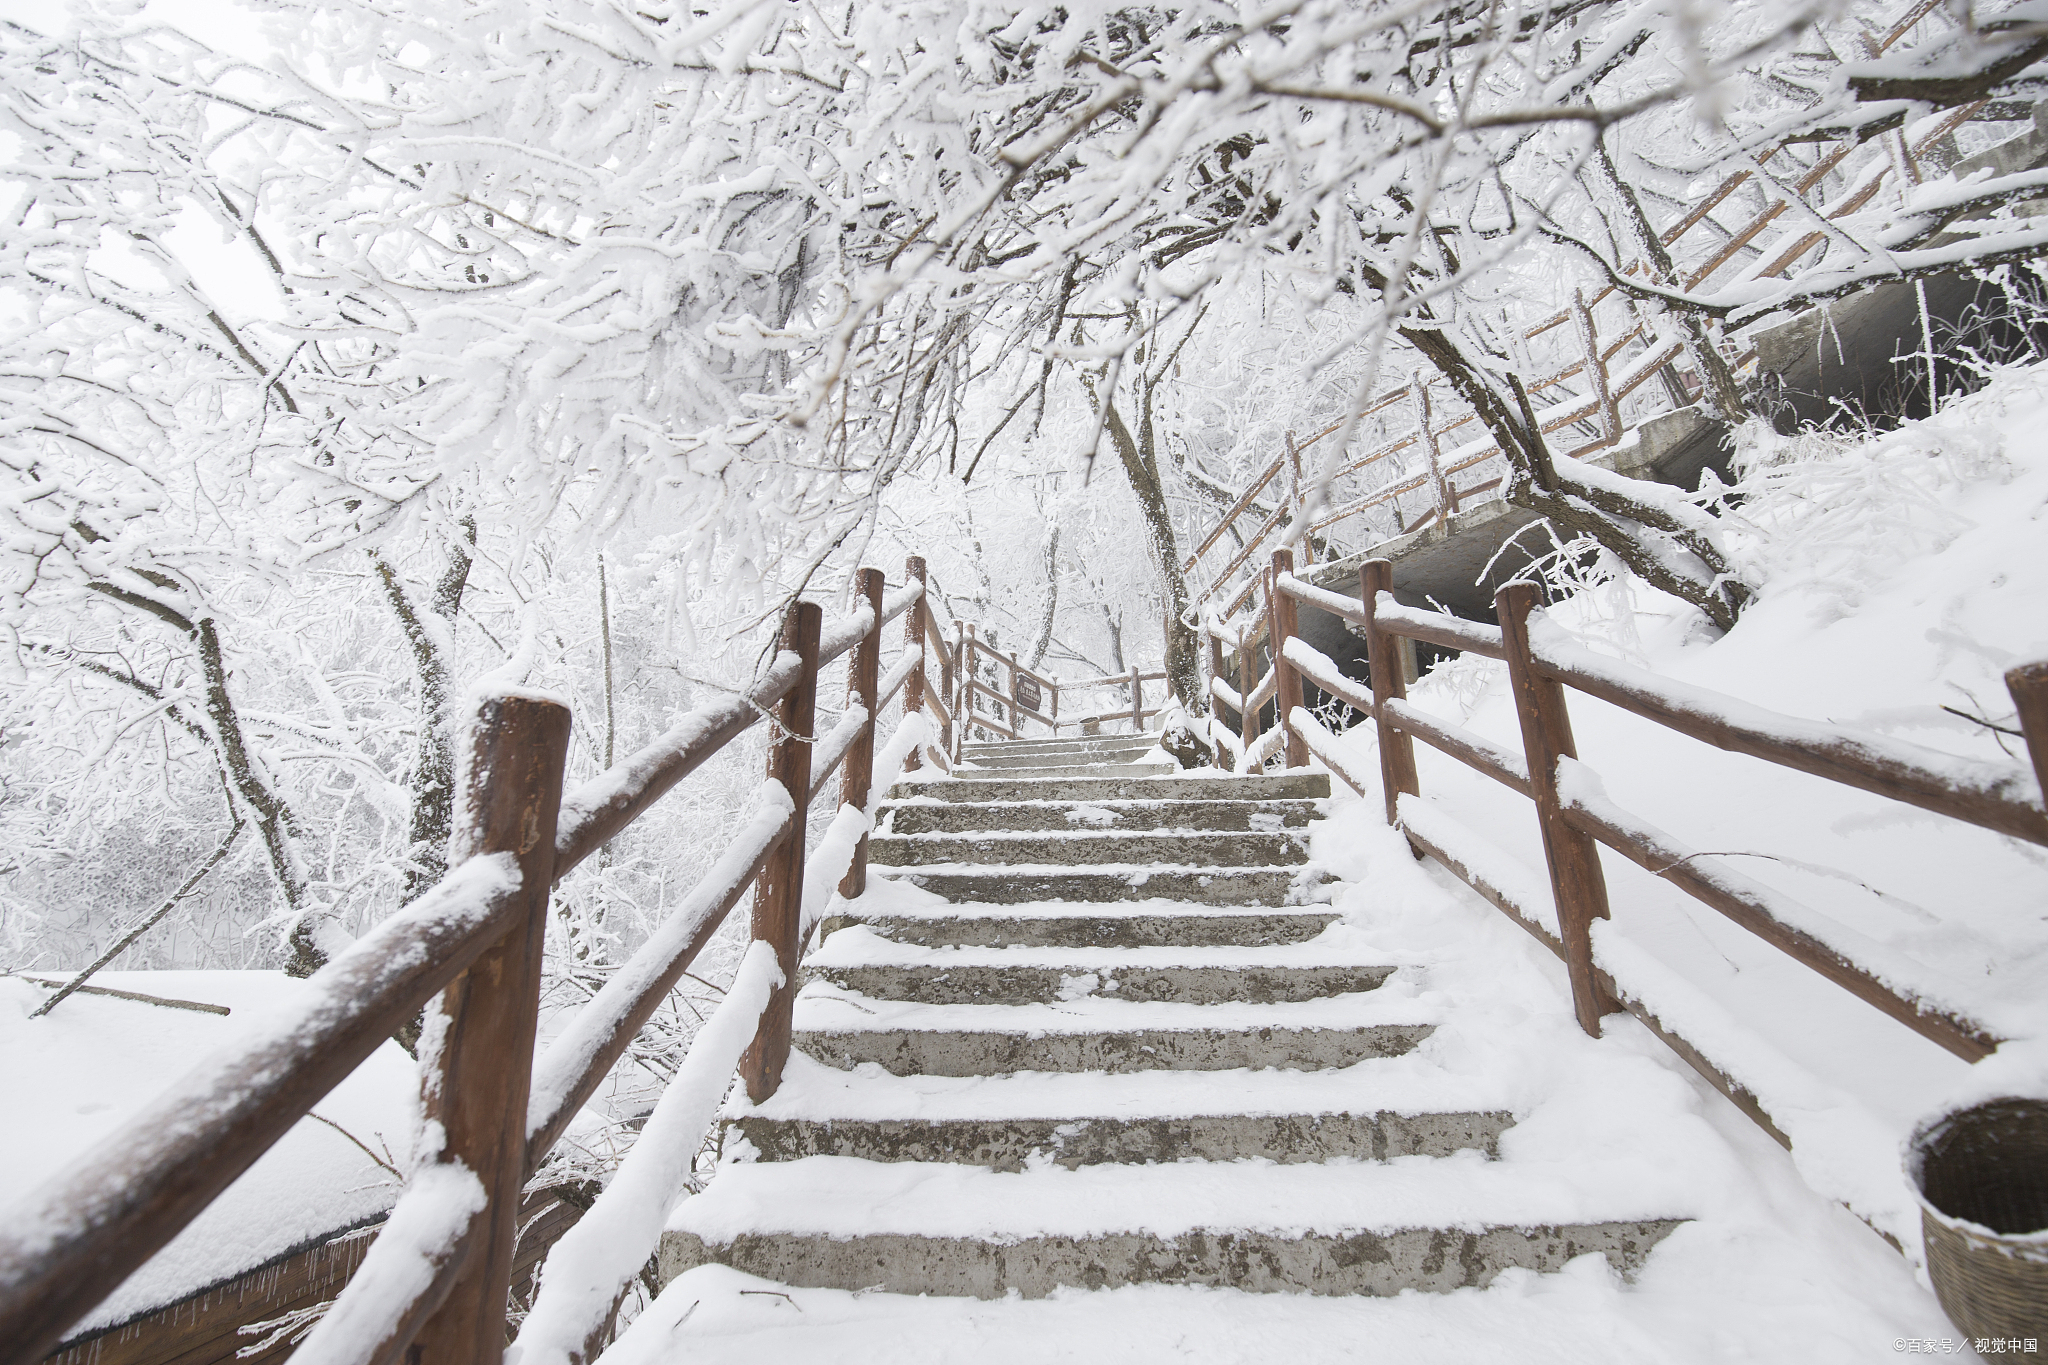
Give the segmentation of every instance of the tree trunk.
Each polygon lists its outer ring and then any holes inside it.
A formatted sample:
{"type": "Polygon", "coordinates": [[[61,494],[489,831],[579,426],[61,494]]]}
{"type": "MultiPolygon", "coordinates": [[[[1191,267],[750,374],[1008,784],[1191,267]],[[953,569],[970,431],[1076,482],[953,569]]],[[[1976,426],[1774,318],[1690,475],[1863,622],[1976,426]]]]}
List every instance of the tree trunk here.
{"type": "MultiPolygon", "coordinates": [[[[1723,631],[1732,628],[1750,593],[1702,525],[1694,524],[1665,505],[1606,486],[1592,487],[1582,480],[1559,475],[1519,380],[1513,380],[1517,396],[1513,407],[1441,331],[1403,326],[1400,334],[1431,360],[1473,408],[1503,450],[1511,469],[1506,500],[1549,517],[1559,527],[1594,539],[1650,584],[1698,607],[1723,631]]],[[[1698,512],[1699,523],[1712,520],[1698,512]]]]}
{"type": "Polygon", "coordinates": [[[1034,645],[1029,661],[1028,668],[1038,670],[1052,641],[1058,602],[1060,574],[1058,556],[1060,526],[1054,522],[1044,543],[1044,559],[1047,582],[1047,592],[1040,633],[1034,645]]]}
{"type": "MultiPolygon", "coordinates": [[[[414,659],[419,690],[419,738],[411,780],[412,814],[403,903],[410,903],[445,876],[455,777],[455,753],[448,709],[451,671],[441,642],[405,591],[394,570],[379,557],[375,566],[414,659]]],[[[467,520],[468,546],[458,543],[430,601],[451,642],[472,558],[469,547],[474,544],[475,523],[467,520]]]]}
{"type": "MultiPolygon", "coordinates": [[[[1189,605],[1187,587],[1180,568],[1177,544],[1156,462],[1148,450],[1142,451],[1111,401],[1106,404],[1108,427],[1133,491],[1138,500],[1161,576],[1166,601],[1164,654],[1168,685],[1189,714],[1206,714],[1199,679],[1197,634],[1183,622],[1189,605]]],[[[1151,446],[1149,425],[1146,446],[1151,446]]]]}

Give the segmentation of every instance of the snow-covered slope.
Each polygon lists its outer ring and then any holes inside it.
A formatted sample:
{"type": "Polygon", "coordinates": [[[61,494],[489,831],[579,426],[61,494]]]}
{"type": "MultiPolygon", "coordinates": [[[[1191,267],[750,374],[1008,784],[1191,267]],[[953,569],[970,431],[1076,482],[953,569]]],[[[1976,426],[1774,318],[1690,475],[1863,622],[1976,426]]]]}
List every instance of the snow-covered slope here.
{"type": "MultiPolygon", "coordinates": [[[[9,1206],[54,1175],[184,1075],[200,1056],[260,1030],[266,1014],[304,984],[277,971],[109,971],[92,978],[95,986],[228,1007],[227,1016],[79,993],[39,1020],[27,1017],[51,992],[18,978],[0,978],[0,1088],[9,1118],[0,1127],[0,1206],[9,1206]]],[[[417,1083],[413,1060],[388,1040],[185,1230],[73,1330],[84,1333],[173,1302],[315,1239],[378,1217],[395,1201],[399,1181],[380,1161],[403,1167],[415,1122],[417,1083]]]]}
{"type": "MultiPolygon", "coordinates": [[[[1551,614],[1590,647],[1780,712],[1876,732],[1969,758],[2026,762],[2025,744],[1979,722],[2016,726],[2003,670],[2048,657],[2048,369],[2012,372],[1931,420],[1861,444],[1820,437],[1750,439],[1747,495],[1733,539],[1767,585],[1733,632],[1716,640],[1689,607],[1622,581],[1576,595],[1551,614]]],[[[1900,967],[1901,984],[1954,1000],[2003,1037],[2048,1038],[2048,850],[1696,742],[1573,692],[1569,702],[1580,757],[1603,778],[1610,798],[1698,850],[1738,854],[1729,865],[1804,902],[1841,932],[1872,942],[1900,967]]],[[[1602,961],[1647,1000],[1715,1036],[1712,1058],[1757,1093],[1792,1140],[1803,1177],[1918,1251],[1918,1219],[1898,1166],[1898,1145],[1919,1117],[1992,1077],[2023,1088],[2042,1068],[2015,1045],[1977,1070],[1810,972],[1664,882],[1605,853],[1614,918],[1602,961]]],[[[1543,886],[1541,841],[1528,802],[1418,743],[1421,791],[1446,813],[1518,859],[1535,885],[1543,886]]],[[[1412,688],[1411,702],[1519,751],[1520,736],[1500,664],[1467,655],[1412,688]]],[[[1370,726],[1343,736],[1360,772],[1377,772],[1370,726]]],[[[1344,859],[1351,837],[1325,826],[1317,856],[1344,859]]],[[[1455,899],[1481,903],[1439,871],[1455,899]]]]}

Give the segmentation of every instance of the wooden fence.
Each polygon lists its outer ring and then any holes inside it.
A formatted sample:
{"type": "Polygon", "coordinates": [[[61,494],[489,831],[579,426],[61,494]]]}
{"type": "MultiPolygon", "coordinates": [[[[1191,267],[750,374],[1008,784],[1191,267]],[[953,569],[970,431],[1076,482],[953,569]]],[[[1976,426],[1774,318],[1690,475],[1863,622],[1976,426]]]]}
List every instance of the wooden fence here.
{"type": "Polygon", "coordinates": [[[1381,558],[1362,565],[1357,600],[1295,579],[1292,555],[1283,549],[1260,576],[1268,605],[1258,621],[1227,637],[1212,633],[1211,667],[1235,650],[1239,683],[1212,678],[1213,696],[1243,717],[1237,734],[1212,717],[1212,735],[1248,771],[1280,754],[1294,768],[1314,757],[1361,796],[1373,788],[1302,701],[1305,681],[1375,723],[1386,818],[1419,853],[1432,856],[1564,960],[1578,1022],[1596,1037],[1603,1014],[1631,1012],[1780,1142],[1791,1145],[1755,1098],[1595,961],[1594,923],[1609,917],[1608,893],[1597,847],[1605,846],[1702,902],[1869,1005],[1967,1061],[1983,1059],[2002,1041],[1958,1000],[1930,999],[1902,983],[1892,965],[1858,961],[1799,926],[1821,920],[1790,897],[1731,869],[1716,855],[1698,852],[1607,799],[1597,774],[1577,758],[1567,698],[1574,689],[1717,749],[1748,755],[2039,845],[2048,845],[2048,661],[2017,668],[2005,675],[2033,765],[1962,760],[1914,745],[1777,714],[1731,697],[1672,681],[1587,651],[1544,618],[1534,584],[1508,584],[1496,594],[1499,627],[1404,607],[1392,595],[1392,564],[1381,558]],[[1541,833],[1556,931],[1542,922],[1539,891],[1496,874],[1502,861],[1421,795],[1413,746],[1418,739],[1529,799],[1541,833]],[[1392,664],[1403,638],[1505,662],[1524,742],[1520,753],[1407,704],[1402,669],[1392,664]],[[1358,683],[1297,635],[1294,620],[1303,605],[1363,629],[1371,681],[1358,683]],[[1246,676],[1262,652],[1272,665],[1255,685],[1246,676]],[[1260,721],[1267,701],[1278,702],[1270,727],[1260,721]]]}
{"type": "Polygon", "coordinates": [[[975,624],[960,623],[954,652],[959,686],[952,694],[959,727],[957,742],[964,742],[970,729],[1008,740],[1026,739],[1025,722],[1037,722],[1056,738],[1062,727],[1077,729],[1084,735],[1098,733],[1103,724],[1129,720],[1133,733],[1144,730],[1146,721],[1160,714],[1166,700],[1162,692],[1159,705],[1146,706],[1144,683],[1166,680],[1165,672],[1145,672],[1134,666],[1126,673],[1081,680],[1063,680],[1036,671],[977,637],[975,624]],[[1060,717],[1061,692],[1093,691],[1106,688],[1127,690],[1128,702],[1116,708],[1060,717]],[[992,686],[985,678],[994,678],[999,685],[992,686]]]}
{"type": "MultiPolygon", "coordinates": [[[[797,601],[787,613],[775,662],[747,692],[693,711],[652,744],[575,789],[562,788],[571,714],[555,699],[515,691],[483,698],[469,728],[467,766],[447,877],[312,976],[271,1030],[208,1058],[36,1194],[0,1236],[0,1363],[40,1362],[68,1329],[168,1242],[376,1048],[424,1009],[429,1011],[421,1064],[424,1111],[442,1146],[416,1167],[363,1266],[298,1353],[300,1359],[382,1365],[401,1359],[495,1364],[506,1348],[506,1308],[522,1188],[749,886],[762,1004],[728,1029],[745,1047],[737,1068],[756,1101],[776,1091],[788,1053],[797,964],[807,936],[805,827],[811,801],[838,770],[840,814],[817,853],[846,896],[863,889],[877,717],[901,690],[906,714],[890,748],[946,766],[944,727],[932,713],[925,642],[944,638],[924,595],[924,562],[912,558],[903,587],[888,591],[879,570],[861,570],[857,611],[825,628],[819,605],[797,601]],[[764,715],[772,715],[767,784],[713,870],[536,1059],[541,954],[551,886],[764,715]],[[819,668],[850,653],[848,704],[837,728],[814,739],[819,668]],[[883,627],[907,613],[904,651],[883,672],[883,627]]],[[[604,1339],[618,1300],[612,1291],[570,1316],[578,1347],[604,1339]]],[[[573,1233],[602,1241],[646,1211],[607,1208],[608,1190],[573,1233]]],[[[625,1248],[626,1279],[654,1252],[651,1245],[625,1248]]],[[[714,1076],[719,1096],[735,1067],[728,1057],[714,1076]]],[[[712,1024],[742,995],[738,981],[712,1024]]]]}
{"type": "MultiPolygon", "coordinates": [[[[1279,454],[1218,519],[1183,563],[1183,572],[1201,580],[1193,604],[1230,621],[1248,604],[1259,582],[1259,555],[1291,540],[1312,565],[1319,536],[1379,506],[1390,507],[1398,535],[1447,519],[1502,485],[1501,451],[1490,435],[1467,431],[1478,419],[1469,409],[1442,422],[1439,413],[1462,408],[1444,380],[1416,374],[1409,382],[1376,397],[1358,413],[1298,442],[1289,433],[1279,454]],[[1338,465],[1329,482],[1332,489],[1396,454],[1417,449],[1421,466],[1308,519],[1313,474],[1303,458],[1320,440],[1403,409],[1413,429],[1338,465]],[[1236,546],[1221,564],[1197,571],[1227,536],[1236,546]],[[1255,509],[1268,513],[1247,538],[1236,524],[1255,509]],[[1458,478],[1492,461],[1497,467],[1463,488],[1458,478]],[[1417,494],[1423,501],[1404,512],[1402,499],[1417,494]],[[1257,501],[1273,489],[1270,505],[1257,501]]],[[[1751,168],[1732,173],[1658,237],[1667,253],[1682,251],[1693,241],[1718,233],[1670,278],[1644,260],[1626,268],[1667,287],[1695,290],[1735,264],[1746,249],[1757,251],[1756,279],[1779,277],[1828,239],[1815,220],[1838,220],[1867,206],[1887,185],[1919,183],[1922,160],[1987,106],[1980,102],[1954,109],[1909,144],[1898,130],[1884,135],[1866,162],[1820,203],[1807,202],[1863,143],[1851,138],[1800,155],[1814,144],[1788,140],[1768,149],[1751,168]],[[1765,183],[1764,205],[1732,231],[1708,219],[1714,210],[1752,181],[1765,183]],[[1752,245],[1798,204],[1800,210],[1772,247],[1752,245]]],[[[1567,446],[1568,457],[1581,458],[1618,445],[1636,420],[1688,404],[1700,393],[1699,375],[1675,369],[1688,344],[1677,328],[1647,315],[1610,282],[1588,298],[1576,290],[1571,304],[1523,331],[1528,344],[1570,324],[1569,340],[1554,358],[1555,369],[1524,381],[1544,435],[1576,430],[1583,439],[1567,446]],[[1622,405],[1640,390],[1633,421],[1625,419],[1622,405]],[[1644,390],[1649,379],[1661,376],[1663,384],[1644,390]]],[[[1880,38],[1866,41],[1874,57],[1891,48],[1931,14],[1939,0],[1916,0],[1880,38]]],[[[1737,371],[1755,359],[1755,350],[1724,343],[1722,358],[1737,371]]]]}

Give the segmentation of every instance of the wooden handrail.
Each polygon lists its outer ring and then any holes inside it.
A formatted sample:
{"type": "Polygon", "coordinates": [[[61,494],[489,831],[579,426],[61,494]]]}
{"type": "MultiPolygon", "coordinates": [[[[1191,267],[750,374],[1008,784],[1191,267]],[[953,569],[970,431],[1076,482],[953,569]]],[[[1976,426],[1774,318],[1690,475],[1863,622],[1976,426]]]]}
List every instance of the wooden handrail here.
{"type": "MultiPolygon", "coordinates": [[[[1853,933],[1725,866],[1725,855],[1699,854],[1606,800],[1596,777],[1576,758],[1564,699],[1567,688],[1592,695],[1681,734],[2036,843],[2048,843],[2048,814],[2034,789],[2048,789],[2048,662],[2013,670],[2007,677],[2034,767],[1958,759],[1897,741],[1790,718],[1598,656],[1574,644],[1534,608],[1534,589],[1511,584],[1496,595],[1500,629],[1401,607],[1391,595],[1391,564],[1382,558],[1363,565],[1359,603],[1280,573],[1271,578],[1279,596],[1365,624],[1373,686],[1371,697],[1297,637],[1279,636],[1280,654],[1301,677],[1370,715],[1378,730],[1388,821],[1564,959],[1581,1026],[1597,1037],[1601,1013],[1629,1010],[1780,1142],[1791,1143],[1757,1101],[1592,961],[1592,925],[1606,915],[1606,891],[1594,844],[1604,845],[1691,895],[1844,990],[1965,1060],[1985,1058],[2002,1040],[1959,1007],[1964,987],[1935,1000],[1903,982],[1926,972],[1879,945],[1843,945],[1853,933]],[[1553,934],[1531,916],[1525,891],[1505,889],[1486,869],[1498,860],[1462,858],[1417,792],[1410,738],[1432,746],[1539,804],[1559,933],[1553,934]],[[1526,747],[1543,768],[1461,726],[1429,716],[1404,701],[1399,668],[1379,667],[1401,637],[1507,660],[1526,747]]],[[[1367,787],[1318,720],[1301,710],[1284,721],[1314,756],[1362,795],[1367,787]]],[[[1243,750],[1249,756],[1271,747],[1274,735],[1256,738],[1248,725],[1243,750]]]]}
{"type": "Polygon", "coordinates": [[[523,905],[515,866],[509,857],[485,857],[462,863],[411,905],[377,925],[313,976],[280,1009],[266,1034],[202,1060],[178,1086],[152,1101],[59,1176],[40,1187],[0,1234],[0,1356],[13,1365],[39,1363],[64,1333],[223,1192],[317,1102],[481,955],[516,919],[523,905]]]}
{"type": "Polygon", "coordinates": [[[1917,745],[1785,716],[1745,702],[1648,674],[1645,670],[1603,658],[1567,641],[1559,629],[1538,625],[1531,641],[1531,653],[1540,674],[1720,749],[1755,757],[2038,844],[2048,844],[2048,813],[2038,799],[2020,795],[2035,786],[2031,772],[2019,764],[1955,759],[1917,745]]]}
{"type": "Polygon", "coordinates": [[[1566,759],[1563,815],[1568,822],[1657,876],[1673,883],[1779,950],[1966,1061],[1975,1062],[1991,1054],[2000,1040],[1982,1025],[1954,1011],[1933,1005],[1912,991],[1897,988],[1820,939],[1788,922],[1790,915],[1806,918],[1788,897],[1725,867],[1702,865],[1701,855],[1599,798],[1599,782],[1582,763],[1566,759]]]}
{"type": "MultiPolygon", "coordinates": [[[[878,572],[863,571],[866,602],[826,629],[812,605],[792,605],[789,645],[746,692],[694,710],[653,743],[564,796],[560,779],[570,720],[559,704],[517,695],[485,700],[447,877],[316,972],[267,1032],[214,1055],[36,1194],[25,1219],[0,1232],[0,1363],[37,1363],[69,1327],[172,1238],[389,1036],[427,1007],[449,1016],[426,1063],[440,1071],[431,1113],[447,1145],[418,1176],[430,1186],[440,1172],[485,1194],[479,1211],[450,1222],[447,1198],[409,1185],[358,1276],[365,1288],[344,1296],[305,1351],[375,1365],[413,1349],[433,1358],[495,1362],[503,1349],[505,1294],[520,1188],[750,884],[772,913],[755,918],[794,974],[794,910],[803,864],[801,816],[814,746],[823,772],[872,743],[874,710],[857,699],[834,734],[814,745],[807,712],[820,664],[856,649],[856,694],[872,689],[881,627],[924,601],[916,560],[910,584],[884,594],[878,572]],[[758,809],[711,872],[536,1061],[533,1055],[546,889],[772,707],[782,708],[781,735],[772,746],[783,798],[758,809]],[[399,1263],[427,1264],[425,1279],[399,1263]]],[[[764,1016],[748,1059],[751,1088],[771,1088],[788,1048],[786,987],[764,1016]]],[[[920,649],[891,670],[889,693],[922,684],[926,658],[920,649]]]]}

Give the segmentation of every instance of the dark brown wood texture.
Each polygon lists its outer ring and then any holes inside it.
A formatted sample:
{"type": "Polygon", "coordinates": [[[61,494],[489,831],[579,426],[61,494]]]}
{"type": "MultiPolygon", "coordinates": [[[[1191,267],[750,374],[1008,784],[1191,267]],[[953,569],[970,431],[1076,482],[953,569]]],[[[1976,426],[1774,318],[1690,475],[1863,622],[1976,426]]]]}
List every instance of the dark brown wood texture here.
{"type": "MultiPolygon", "coordinates": [[[[1297,617],[1295,599],[1277,589],[1272,595],[1274,668],[1276,679],[1276,723],[1285,733],[1285,766],[1290,769],[1306,766],[1308,755],[1304,741],[1289,721],[1295,710],[1303,706],[1304,699],[1300,678],[1293,663],[1286,657],[1286,643],[1297,637],[1297,617]]],[[[1271,568],[1276,585],[1282,577],[1292,575],[1294,565],[1292,552],[1282,548],[1273,554],[1271,568]]]]}
{"type": "Polygon", "coordinates": [[[1563,690],[1557,682],[1538,673],[1528,650],[1527,617],[1538,601],[1534,584],[1516,583],[1501,588],[1495,598],[1538,819],[1542,835],[1577,1018],[1586,1034],[1600,1036],[1600,1017],[1619,1006],[1595,981],[1589,933],[1592,920],[1609,917],[1605,880],[1594,839],[1564,821],[1557,789],[1557,759],[1577,756],[1563,690]]]}
{"type": "MultiPolygon", "coordinates": [[[[1969,783],[1895,755],[1876,751],[1850,737],[1803,740],[1694,709],[1646,684],[1620,678],[1622,667],[1595,660],[1544,657],[1539,651],[1531,657],[1536,674],[1560,682],[1715,747],[1754,757],[1939,813],[2038,844],[2048,844],[2048,814],[2037,801],[2018,799],[1990,786],[1969,783]]],[[[1787,719],[1788,726],[1808,724],[1787,719]]]]}
{"type": "MultiPolygon", "coordinates": [[[[793,658],[778,660],[767,675],[744,695],[697,709],[683,726],[628,757],[597,779],[605,785],[605,798],[565,819],[557,835],[555,875],[558,880],[630,825],[655,802],[778,704],[795,682],[799,665],[793,658]]],[[[565,805],[576,807],[578,792],[570,792],[565,805]]]]}
{"type": "MultiPolygon", "coordinates": [[[[1636,1018],[1788,1151],[1791,1144],[1750,1091],[1735,1082],[1682,1037],[1669,1030],[1657,1016],[1642,1003],[1626,995],[1606,972],[1595,972],[1596,985],[1636,1018]]],[[[1420,853],[1431,856],[1563,961],[1566,955],[1559,939],[1533,917],[1533,908],[1520,905],[1512,896],[1464,863],[1456,854],[1410,828],[1403,831],[1409,841],[1420,853]]]]}
{"type": "Polygon", "coordinates": [[[542,964],[563,771],[571,728],[571,713],[559,703],[520,695],[486,699],[477,715],[460,816],[450,839],[450,863],[498,853],[516,858],[521,880],[520,909],[503,937],[443,991],[430,1012],[421,1071],[424,1115],[446,1133],[439,1160],[462,1163],[482,1181],[488,1203],[471,1225],[467,1249],[447,1276],[446,1298],[409,1339],[402,1319],[393,1324],[393,1342],[401,1350],[410,1339],[423,1359],[459,1365],[497,1365],[504,1353],[506,1308],[527,1159],[526,1133],[542,964]]]}
{"type": "Polygon", "coordinates": [[[1383,559],[1373,559],[1360,567],[1361,599],[1366,637],[1369,678],[1376,704],[1374,709],[1387,822],[1398,826],[1397,807],[1401,794],[1418,795],[1419,784],[1412,742],[1407,734],[1391,726],[1386,708],[1389,702],[1405,698],[1405,687],[1394,638],[1378,624],[1376,605],[1380,593],[1392,587],[1392,562],[1383,559]]]}
{"type": "Polygon", "coordinates": [[[1742,878],[1731,878],[1699,863],[1694,852],[1678,847],[1646,826],[1618,813],[1611,815],[1570,802],[1562,810],[1567,823],[1602,842],[1645,869],[1675,885],[1806,966],[1966,1061],[1975,1062],[1991,1054],[1999,1040],[1980,1024],[1931,1005],[1908,992],[1897,990],[1816,938],[1782,920],[1773,903],[1785,899],[1742,878]]]}
{"type": "Polygon", "coordinates": [[[771,844],[760,852],[741,879],[735,882],[719,899],[687,944],[611,1023],[584,1072],[547,1115],[529,1115],[528,1179],[536,1173],[541,1161],[561,1137],[571,1121],[596,1092],[607,1075],[683,977],[700,952],[720,928],[732,908],[751,887],[777,849],[771,844]]]}
{"type": "Polygon", "coordinates": [[[519,909],[516,895],[494,894],[466,913],[473,892],[452,877],[386,922],[307,983],[319,994],[297,1026],[253,1041],[244,1052],[203,1062],[179,1089],[156,1100],[19,1208],[14,1226],[0,1230],[0,1362],[38,1362],[69,1328],[190,1222],[315,1104],[504,933],[519,909]]]}
{"type": "Polygon", "coordinates": [[[2044,800],[2048,800],[2048,662],[2038,662],[2009,670],[2004,677],[2009,691],[2014,702],[2034,772],[2044,800]]]}
{"type": "MultiPolygon", "coordinates": [[[[872,786],[878,695],[884,576],[880,569],[862,569],[856,579],[859,591],[873,609],[876,623],[855,648],[849,670],[848,703],[864,708],[869,719],[845,757],[841,773],[840,804],[866,809],[872,786]]],[[[862,834],[849,869],[840,882],[840,895],[851,899],[865,893],[868,835],[862,834]]]]}
{"type": "Polygon", "coordinates": [[[1430,745],[1527,797],[1531,797],[1532,791],[1521,757],[1501,749],[1463,727],[1440,721],[1396,698],[1389,700],[1385,708],[1387,724],[1400,733],[1422,739],[1430,745]]]}
{"type": "MultiPolygon", "coordinates": [[[[758,1104],[776,1093],[790,1046],[792,1013],[800,948],[799,938],[811,751],[815,721],[816,681],[821,612],[816,603],[792,603],[785,624],[781,647],[796,653],[804,662],[803,673],[782,704],[776,718],[780,734],[770,750],[767,776],[784,787],[796,812],[792,826],[757,880],[753,917],[753,938],[773,944],[782,968],[783,982],[770,996],[754,1040],[741,1060],[740,1071],[752,1099],[758,1104]]],[[[922,634],[922,615],[913,614],[910,619],[922,634]]]]}
{"type": "MultiPolygon", "coordinates": [[[[907,679],[904,690],[904,714],[906,718],[922,715],[928,685],[925,667],[921,663],[907,679]]],[[[929,658],[929,652],[926,647],[926,629],[927,613],[919,611],[906,616],[904,641],[906,649],[916,651],[921,658],[929,658]]],[[[926,562],[922,557],[912,556],[906,561],[906,582],[915,582],[921,586],[928,584],[926,562]]],[[[905,764],[907,772],[922,768],[921,746],[913,746],[905,764]]]]}

